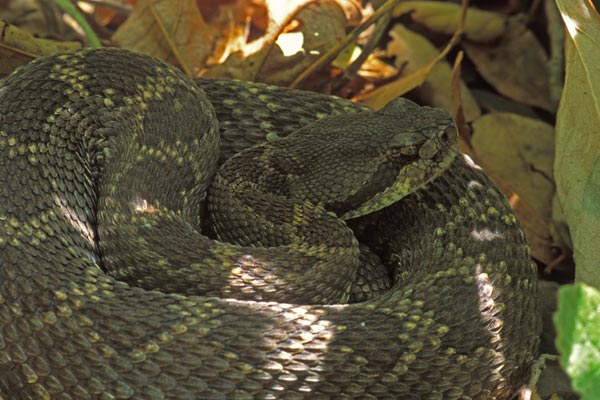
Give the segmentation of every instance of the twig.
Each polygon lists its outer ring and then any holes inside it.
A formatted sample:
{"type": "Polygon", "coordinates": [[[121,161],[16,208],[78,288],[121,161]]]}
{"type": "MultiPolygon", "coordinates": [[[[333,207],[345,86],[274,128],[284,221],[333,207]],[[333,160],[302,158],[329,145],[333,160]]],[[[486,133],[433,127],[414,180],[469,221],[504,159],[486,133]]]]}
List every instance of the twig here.
{"type": "Polygon", "coordinates": [[[361,53],[344,72],[345,77],[350,80],[353,79],[356,74],[360,69],[363,64],[378,44],[380,39],[385,31],[391,19],[391,15],[388,12],[379,19],[375,25],[374,31],[365,46],[361,49],[361,53]]]}
{"type": "Polygon", "coordinates": [[[34,59],[40,57],[40,55],[32,53],[26,51],[0,42],[0,47],[11,51],[17,54],[19,54],[34,59]]]}

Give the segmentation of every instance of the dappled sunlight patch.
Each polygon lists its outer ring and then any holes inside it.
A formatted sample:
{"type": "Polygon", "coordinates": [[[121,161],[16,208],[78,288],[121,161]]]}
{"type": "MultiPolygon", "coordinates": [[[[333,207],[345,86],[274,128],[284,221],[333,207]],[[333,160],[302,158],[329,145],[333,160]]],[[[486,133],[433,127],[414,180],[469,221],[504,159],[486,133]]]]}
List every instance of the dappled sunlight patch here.
{"type": "Polygon", "coordinates": [[[80,231],[82,235],[91,245],[95,245],[94,234],[86,222],[84,216],[78,214],[76,209],[68,205],[65,199],[61,196],[55,194],[54,197],[55,204],[58,206],[62,214],[71,225],[79,231],[80,231]]]}

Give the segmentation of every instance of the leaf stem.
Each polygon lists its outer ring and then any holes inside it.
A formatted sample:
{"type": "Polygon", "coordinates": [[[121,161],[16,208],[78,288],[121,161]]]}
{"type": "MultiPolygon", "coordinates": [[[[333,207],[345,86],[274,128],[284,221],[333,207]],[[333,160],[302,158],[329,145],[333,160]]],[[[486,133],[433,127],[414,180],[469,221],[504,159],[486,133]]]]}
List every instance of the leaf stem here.
{"type": "Polygon", "coordinates": [[[85,18],[69,0],[54,0],[55,3],[65,12],[74,19],[84,32],[87,39],[91,47],[102,47],[100,40],[89,24],[87,22],[85,18]]]}

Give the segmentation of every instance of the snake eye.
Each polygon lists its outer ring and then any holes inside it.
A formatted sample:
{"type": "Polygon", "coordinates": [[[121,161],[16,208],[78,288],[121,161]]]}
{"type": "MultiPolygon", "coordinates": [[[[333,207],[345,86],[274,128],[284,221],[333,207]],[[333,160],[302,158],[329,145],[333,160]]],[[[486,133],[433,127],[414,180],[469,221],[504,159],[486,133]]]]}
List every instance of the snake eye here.
{"type": "Polygon", "coordinates": [[[452,125],[453,126],[448,126],[439,137],[442,142],[445,143],[449,142],[453,142],[457,134],[456,133],[456,128],[452,125]]]}

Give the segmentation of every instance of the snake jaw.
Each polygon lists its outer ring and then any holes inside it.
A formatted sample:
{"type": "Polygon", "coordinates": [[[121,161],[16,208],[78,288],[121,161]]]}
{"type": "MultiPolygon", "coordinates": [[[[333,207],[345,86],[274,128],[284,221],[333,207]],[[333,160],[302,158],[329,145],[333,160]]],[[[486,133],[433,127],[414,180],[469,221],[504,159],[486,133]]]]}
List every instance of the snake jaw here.
{"type": "Polygon", "coordinates": [[[398,201],[404,197],[422,188],[439,176],[449,167],[457,153],[454,148],[449,148],[430,159],[418,159],[402,167],[398,174],[394,183],[375,195],[356,209],[345,212],[340,218],[347,220],[360,217],[380,210],[398,201]]]}

